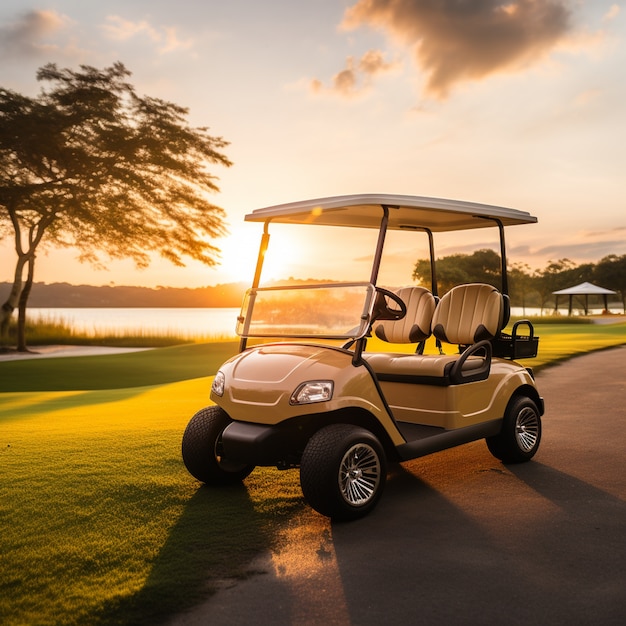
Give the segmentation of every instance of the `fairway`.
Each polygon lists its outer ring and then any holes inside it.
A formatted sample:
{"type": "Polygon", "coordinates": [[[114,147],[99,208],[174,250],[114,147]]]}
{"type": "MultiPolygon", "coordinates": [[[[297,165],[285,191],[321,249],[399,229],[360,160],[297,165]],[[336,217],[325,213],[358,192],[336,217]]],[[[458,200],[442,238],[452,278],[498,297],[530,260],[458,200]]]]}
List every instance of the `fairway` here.
{"type": "Polygon", "coordinates": [[[0,490],[0,518],[2,522],[0,573],[0,624],[92,624],[105,623],[152,624],[157,617],[192,604],[212,590],[211,579],[245,576],[250,558],[271,545],[275,527],[287,514],[301,506],[297,474],[272,470],[256,471],[243,487],[212,491],[203,487],[186,473],[180,457],[180,437],[191,414],[206,403],[210,380],[206,378],[161,386],[102,391],[7,393],[1,395],[0,452],[2,483],[0,490]]]}
{"type": "Polygon", "coordinates": [[[0,362],[0,392],[15,391],[59,391],[113,389],[162,384],[203,377],[214,374],[221,363],[238,351],[238,342],[231,341],[200,344],[192,344],[128,353],[103,356],[65,357],[0,362]]]}
{"type": "MultiPolygon", "coordinates": [[[[112,356],[40,359],[0,363],[0,468],[0,518],[2,525],[0,572],[0,624],[151,624],[208,596],[226,579],[250,576],[252,558],[275,544],[281,530],[304,505],[296,472],[257,468],[242,486],[217,490],[202,487],[185,471],[180,454],[181,436],[191,415],[209,402],[210,377],[223,360],[237,351],[236,342],[174,347],[112,356]]],[[[605,326],[582,325],[537,325],[537,334],[541,336],[539,358],[522,362],[539,368],[574,354],[626,343],[625,324],[605,326]]]]}

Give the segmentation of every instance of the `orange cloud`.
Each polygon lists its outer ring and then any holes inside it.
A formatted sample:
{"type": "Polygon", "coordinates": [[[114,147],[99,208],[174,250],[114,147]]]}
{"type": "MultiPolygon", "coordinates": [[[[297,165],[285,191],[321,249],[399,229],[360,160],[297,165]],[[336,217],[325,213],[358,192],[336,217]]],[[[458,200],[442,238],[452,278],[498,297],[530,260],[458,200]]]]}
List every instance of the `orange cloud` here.
{"type": "Polygon", "coordinates": [[[519,70],[547,56],[573,29],[570,10],[565,0],[360,0],[346,10],[342,24],[344,29],[355,29],[364,25],[382,30],[392,38],[410,47],[418,64],[427,75],[426,88],[427,95],[442,99],[448,96],[453,86],[463,81],[482,79],[494,73],[519,70]]]}
{"type": "Polygon", "coordinates": [[[332,77],[332,84],[329,88],[325,88],[322,82],[318,79],[311,80],[311,88],[316,94],[327,90],[343,97],[352,97],[363,93],[369,86],[373,76],[392,70],[396,64],[385,61],[383,52],[377,50],[368,50],[356,63],[352,55],[346,59],[346,67],[332,77]]]}
{"type": "Polygon", "coordinates": [[[125,41],[140,36],[146,37],[152,42],[158,46],[159,52],[166,53],[181,49],[188,49],[193,45],[193,41],[180,39],[175,28],[169,27],[156,28],[144,20],[136,22],[130,21],[116,15],[113,15],[106,18],[106,23],[102,28],[106,35],[111,39],[125,41]]]}
{"type": "Polygon", "coordinates": [[[41,57],[48,54],[52,51],[58,51],[58,47],[50,43],[44,42],[45,38],[61,30],[72,22],[69,18],[52,10],[33,10],[23,14],[15,21],[0,27],[0,52],[4,58],[27,57],[41,57]]]}

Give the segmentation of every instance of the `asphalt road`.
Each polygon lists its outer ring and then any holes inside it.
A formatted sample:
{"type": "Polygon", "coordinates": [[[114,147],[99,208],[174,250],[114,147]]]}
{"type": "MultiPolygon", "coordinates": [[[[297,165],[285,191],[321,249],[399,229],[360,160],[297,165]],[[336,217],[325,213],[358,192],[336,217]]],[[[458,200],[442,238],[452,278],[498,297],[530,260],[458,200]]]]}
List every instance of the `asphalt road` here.
{"type": "Polygon", "coordinates": [[[376,510],[363,520],[347,524],[332,524],[309,509],[285,531],[281,550],[261,557],[251,567],[261,573],[241,582],[230,581],[205,604],[171,621],[172,626],[223,623],[233,626],[253,624],[292,625],[310,624],[401,625],[459,624],[608,625],[626,623],[626,346],[579,357],[544,371],[538,377],[538,386],[547,403],[542,444],[533,462],[505,467],[489,454],[483,440],[402,465],[390,475],[384,495],[376,510]]]}

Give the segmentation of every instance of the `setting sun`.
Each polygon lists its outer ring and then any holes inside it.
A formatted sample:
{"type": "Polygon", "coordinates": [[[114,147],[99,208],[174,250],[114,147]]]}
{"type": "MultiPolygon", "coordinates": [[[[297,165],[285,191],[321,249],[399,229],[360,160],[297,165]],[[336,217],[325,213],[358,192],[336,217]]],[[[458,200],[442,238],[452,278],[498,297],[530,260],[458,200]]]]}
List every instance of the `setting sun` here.
{"type": "MultiPolygon", "coordinates": [[[[254,276],[263,229],[261,225],[245,224],[234,229],[232,234],[221,242],[222,255],[221,268],[235,281],[251,282],[254,276]]],[[[263,283],[269,280],[278,280],[292,276],[297,265],[302,263],[302,246],[296,232],[273,227],[270,231],[270,242],[264,261],[261,279],[263,283]]]]}

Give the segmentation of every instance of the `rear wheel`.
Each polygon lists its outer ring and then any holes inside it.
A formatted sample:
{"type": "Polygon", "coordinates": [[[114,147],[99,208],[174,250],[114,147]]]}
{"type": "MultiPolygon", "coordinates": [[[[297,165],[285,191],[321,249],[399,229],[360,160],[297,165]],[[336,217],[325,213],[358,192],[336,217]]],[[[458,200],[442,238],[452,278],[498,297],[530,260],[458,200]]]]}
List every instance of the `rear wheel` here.
{"type": "Polygon", "coordinates": [[[501,432],[497,435],[486,439],[487,446],[494,456],[505,463],[518,463],[528,461],[535,455],[540,443],[542,431],[540,413],[534,401],[524,396],[519,396],[511,401],[507,409],[503,422],[501,432]]]}
{"type": "Polygon", "coordinates": [[[384,451],[378,439],[370,432],[362,428],[346,424],[334,424],[323,428],[312,436],[305,449],[301,459],[300,478],[301,487],[306,500],[316,511],[333,519],[345,521],[356,519],[369,513],[376,505],[382,494],[386,479],[386,461],[384,451]]]}
{"type": "Polygon", "coordinates": [[[182,457],[187,470],[197,479],[209,485],[225,485],[240,482],[250,474],[255,466],[230,461],[221,456],[221,437],[224,430],[232,421],[222,408],[215,406],[200,409],[191,419],[184,433],[182,441],[182,457]]]}

